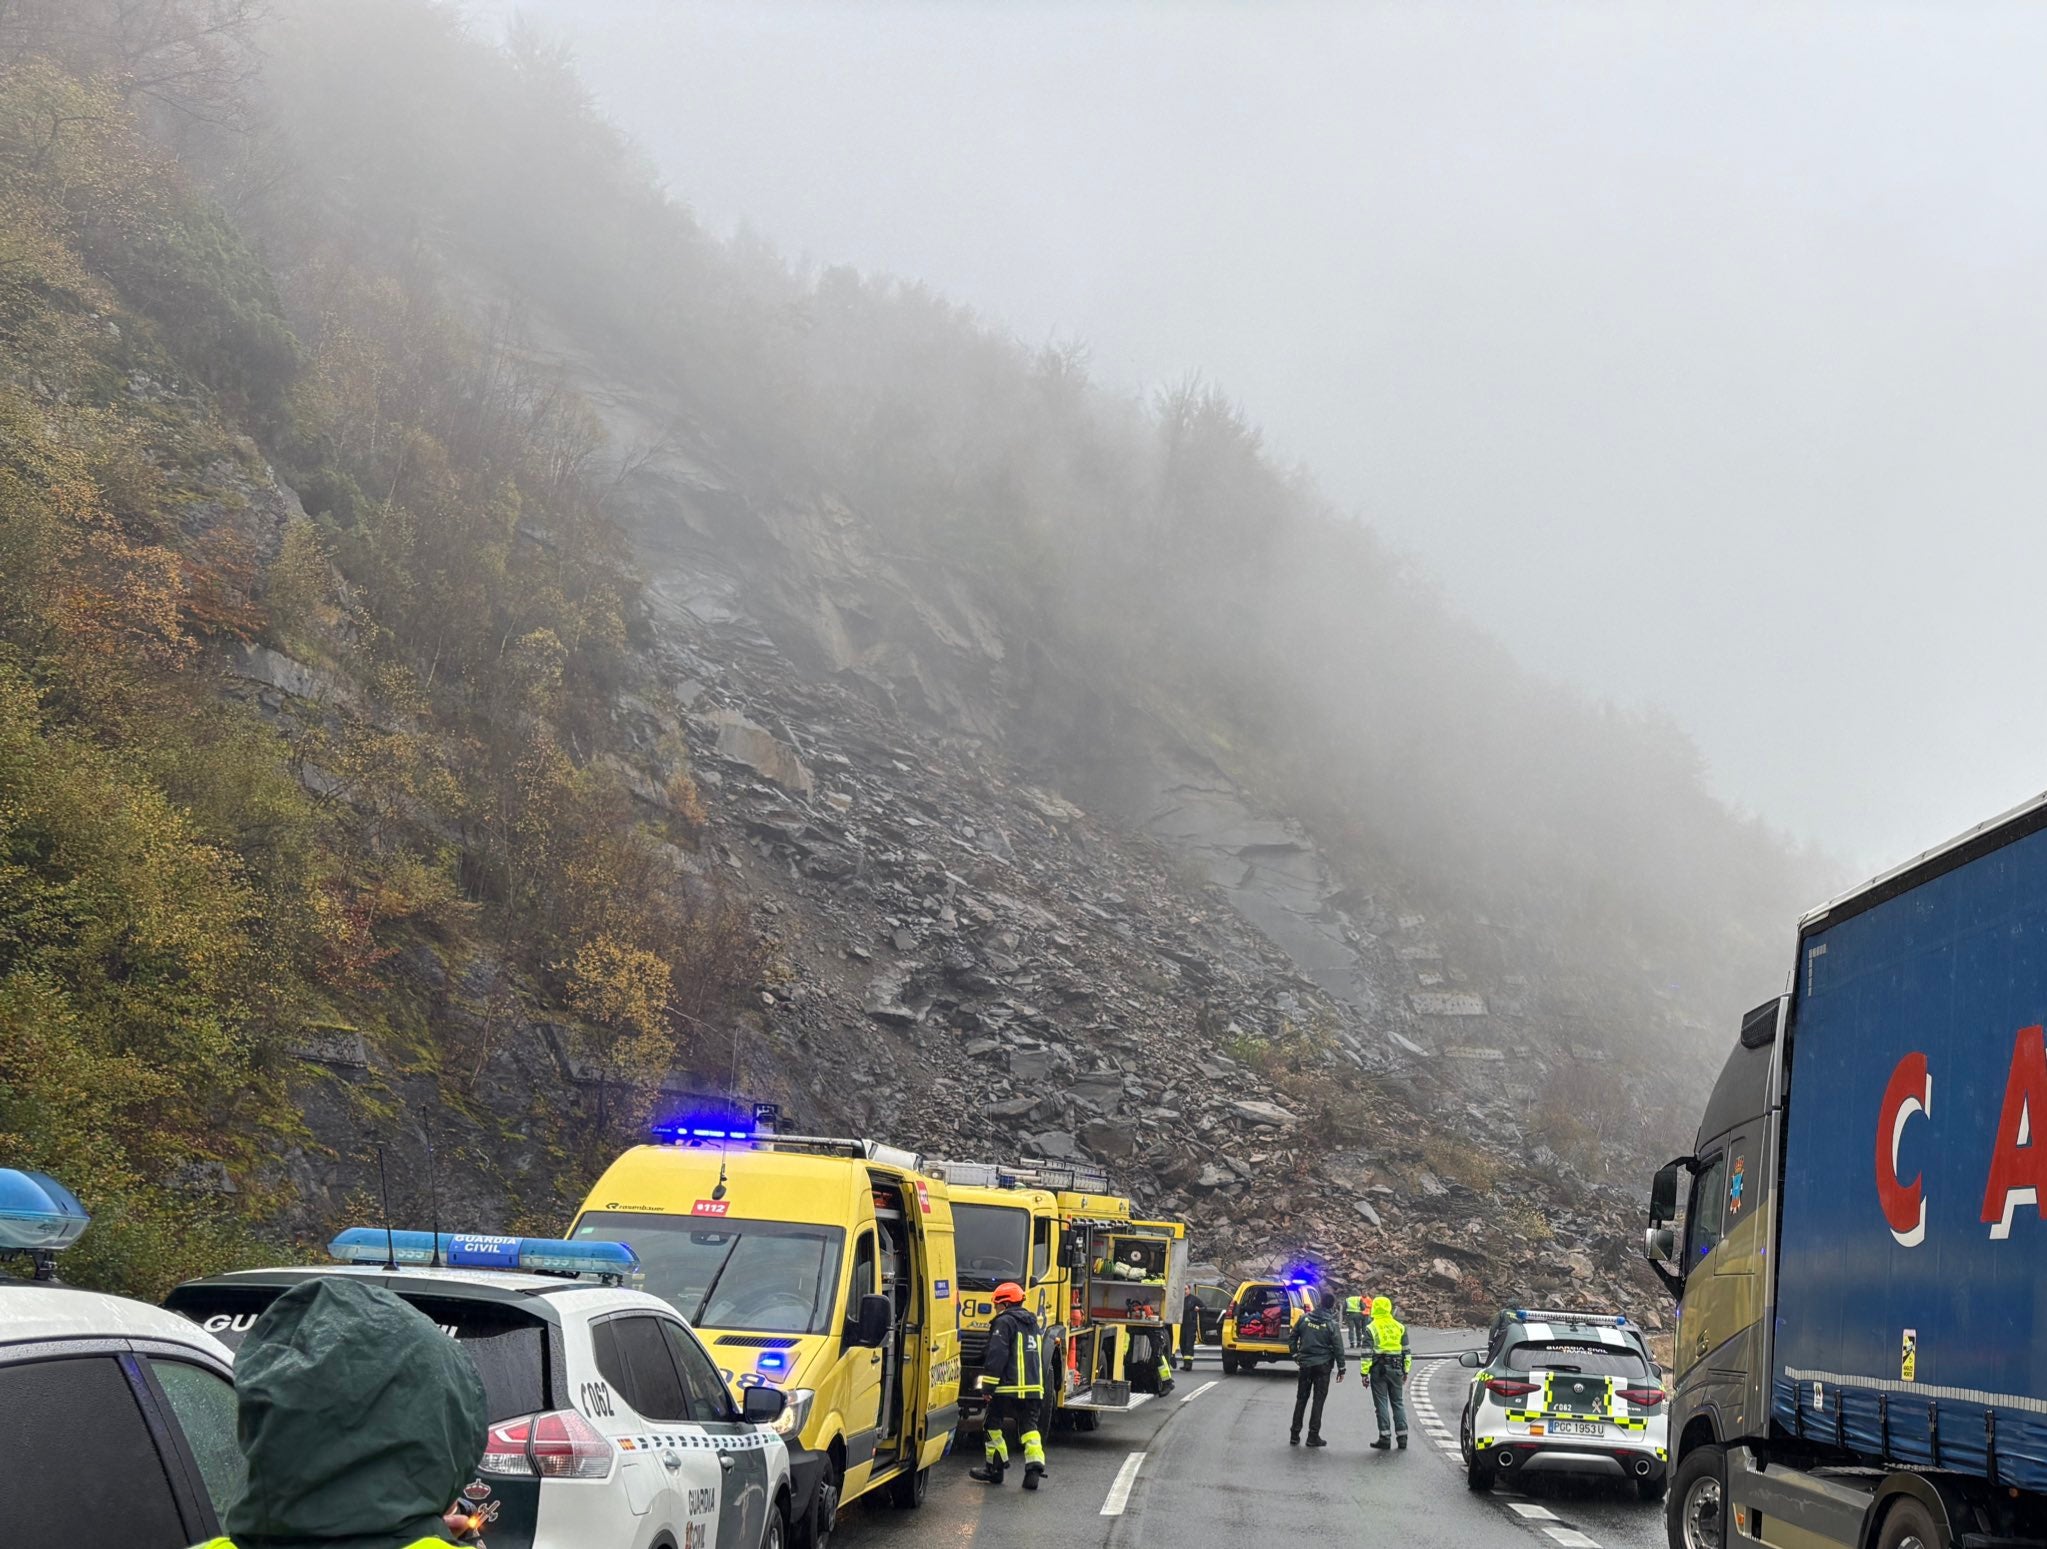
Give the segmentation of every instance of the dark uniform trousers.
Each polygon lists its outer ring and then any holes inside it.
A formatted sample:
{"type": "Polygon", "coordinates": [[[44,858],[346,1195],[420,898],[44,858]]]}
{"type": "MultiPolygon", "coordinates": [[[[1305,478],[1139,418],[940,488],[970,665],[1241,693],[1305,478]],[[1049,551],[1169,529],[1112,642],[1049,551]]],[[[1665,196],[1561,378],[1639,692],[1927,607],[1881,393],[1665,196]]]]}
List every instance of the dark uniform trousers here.
{"type": "Polygon", "coordinates": [[[1297,1436],[1301,1435],[1304,1411],[1308,1413],[1308,1436],[1319,1437],[1334,1364],[1324,1364],[1300,1367],[1297,1376],[1297,1391],[1290,1434],[1297,1436]],[[1312,1394],[1312,1411],[1307,1410],[1312,1394]]]}

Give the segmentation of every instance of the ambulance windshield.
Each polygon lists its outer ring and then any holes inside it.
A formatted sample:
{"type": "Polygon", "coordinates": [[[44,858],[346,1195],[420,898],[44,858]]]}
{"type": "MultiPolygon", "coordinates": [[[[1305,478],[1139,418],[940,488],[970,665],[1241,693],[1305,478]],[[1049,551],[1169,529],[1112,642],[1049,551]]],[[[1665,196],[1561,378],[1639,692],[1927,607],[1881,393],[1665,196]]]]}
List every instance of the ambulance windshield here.
{"type": "Polygon", "coordinates": [[[803,1223],[698,1218],[621,1212],[590,1212],[578,1219],[575,1238],[629,1242],[642,1262],[645,1290],[668,1300],[695,1327],[793,1334],[825,1333],[830,1321],[844,1234],[840,1228],[803,1223]]]}

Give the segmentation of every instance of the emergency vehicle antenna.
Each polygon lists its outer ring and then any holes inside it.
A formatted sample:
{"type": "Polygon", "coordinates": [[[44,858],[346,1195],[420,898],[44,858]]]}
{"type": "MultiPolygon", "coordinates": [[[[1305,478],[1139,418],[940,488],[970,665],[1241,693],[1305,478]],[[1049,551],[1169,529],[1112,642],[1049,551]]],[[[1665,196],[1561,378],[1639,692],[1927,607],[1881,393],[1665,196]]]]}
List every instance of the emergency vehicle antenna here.
{"type": "Polygon", "coordinates": [[[395,1273],[398,1268],[388,1191],[388,1183],[385,1170],[385,1148],[378,1144],[376,1150],[387,1243],[386,1270],[395,1273]]]}
{"type": "MultiPolygon", "coordinates": [[[[431,1267],[435,1269],[441,1268],[440,1239],[434,1154],[430,1134],[423,1134],[426,1156],[430,1211],[430,1223],[434,1238],[434,1246],[431,1267]]],[[[390,1216],[387,1206],[387,1222],[390,1216]]]]}

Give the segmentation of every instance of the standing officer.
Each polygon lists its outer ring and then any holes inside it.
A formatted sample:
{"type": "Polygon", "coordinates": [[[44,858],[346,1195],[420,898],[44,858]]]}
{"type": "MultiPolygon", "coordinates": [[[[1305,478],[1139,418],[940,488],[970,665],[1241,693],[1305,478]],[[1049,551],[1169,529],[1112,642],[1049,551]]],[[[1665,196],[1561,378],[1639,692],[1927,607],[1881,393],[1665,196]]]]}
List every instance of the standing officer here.
{"type": "Polygon", "coordinates": [[[1191,1370],[1193,1366],[1192,1356],[1199,1342],[1201,1322],[1201,1303],[1194,1291],[1189,1289],[1184,1298],[1180,1323],[1180,1362],[1182,1370],[1191,1370]]]}
{"type": "Polygon", "coordinates": [[[1407,1330],[1392,1314],[1390,1299],[1384,1296],[1373,1297],[1368,1328],[1372,1348],[1370,1379],[1378,1430],[1377,1439],[1370,1444],[1375,1451],[1389,1449],[1389,1430],[1397,1431],[1397,1447],[1406,1449],[1408,1442],[1404,1392],[1411,1359],[1407,1330]]]}
{"type": "Polygon", "coordinates": [[[1023,1291],[1014,1281],[997,1285],[991,1298],[1000,1310],[991,1324],[979,1385],[989,1399],[984,1420],[985,1466],[968,1470],[970,1478],[992,1485],[1003,1484],[1010,1455],[1004,1428],[1009,1419],[1015,1419],[1025,1460],[1023,1489],[1034,1490],[1047,1471],[1038,1423],[1044,1392],[1040,1331],[1035,1315],[1023,1305],[1023,1291]]]}
{"type": "Polygon", "coordinates": [[[1347,1339],[1353,1348],[1362,1351],[1365,1347],[1365,1327],[1366,1323],[1365,1300],[1359,1293],[1352,1293],[1344,1299],[1344,1319],[1347,1339]]]}
{"type": "Polygon", "coordinates": [[[1339,1383],[1346,1372],[1343,1335],[1331,1311],[1334,1299],[1325,1292],[1315,1296],[1313,1305],[1293,1324],[1288,1336],[1289,1353],[1298,1366],[1297,1390],[1290,1434],[1290,1445],[1300,1445],[1303,1415],[1312,1394],[1312,1411],[1308,1412],[1307,1446],[1313,1448],[1327,1445],[1320,1431],[1333,1368],[1339,1383]]]}

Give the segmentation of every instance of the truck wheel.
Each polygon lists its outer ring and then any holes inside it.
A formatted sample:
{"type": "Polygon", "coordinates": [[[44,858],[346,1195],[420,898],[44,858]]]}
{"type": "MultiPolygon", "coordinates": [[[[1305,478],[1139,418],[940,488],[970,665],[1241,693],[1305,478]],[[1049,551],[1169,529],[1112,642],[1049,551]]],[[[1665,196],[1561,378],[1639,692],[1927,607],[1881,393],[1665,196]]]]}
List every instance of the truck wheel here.
{"type": "Polygon", "coordinates": [[[1669,1496],[1665,1515],[1669,1549],[1724,1549],[1726,1511],[1724,1450],[1717,1445],[1701,1445],[1685,1456],[1676,1473],[1675,1486],[1669,1496]]]}
{"type": "Polygon", "coordinates": [[[1876,1549],[1949,1549],[1950,1540],[1934,1520],[1931,1513],[1917,1500],[1902,1496],[1894,1500],[1886,1514],[1876,1542],[1876,1549]]]}

